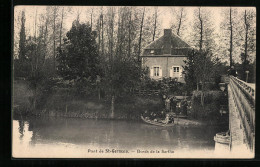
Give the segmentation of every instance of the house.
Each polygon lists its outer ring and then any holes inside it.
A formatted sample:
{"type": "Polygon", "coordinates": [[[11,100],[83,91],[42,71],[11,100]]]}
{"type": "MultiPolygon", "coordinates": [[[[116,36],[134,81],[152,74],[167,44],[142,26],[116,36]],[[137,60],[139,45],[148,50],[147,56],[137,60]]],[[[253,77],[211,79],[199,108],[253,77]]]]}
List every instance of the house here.
{"type": "Polygon", "coordinates": [[[192,49],[191,46],[184,41],[178,36],[173,33],[171,29],[164,29],[164,35],[158,39],[154,41],[144,48],[143,52],[141,56],[142,62],[142,66],[144,67],[148,67],[150,71],[150,76],[152,79],[159,80],[165,77],[166,78],[176,78],[178,82],[180,82],[184,83],[183,65],[185,65],[184,61],[187,57],[188,51],[192,49]]]}

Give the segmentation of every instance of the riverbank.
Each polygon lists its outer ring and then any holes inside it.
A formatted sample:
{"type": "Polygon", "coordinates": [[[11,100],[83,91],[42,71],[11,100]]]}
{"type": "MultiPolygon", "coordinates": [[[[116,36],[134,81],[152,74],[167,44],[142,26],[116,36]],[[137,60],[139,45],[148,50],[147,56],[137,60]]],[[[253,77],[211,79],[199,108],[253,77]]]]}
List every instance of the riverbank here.
{"type": "MultiPolygon", "coordinates": [[[[163,103],[159,95],[143,96],[137,96],[132,94],[126,95],[123,97],[116,97],[115,101],[114,118],[111,117],[111,100],[108,96],[100,99],[94,96],[90,97],[79,97],[69,96],[64,99],[64,95],[57,91],[53,91],[48,97],[38,102],[43,104],[35,110],[31,110],[32,100],[32,92],[29,87],[26,81],[16,81],[13,88],[13,115],[17,116],[42,117],[58,117],[71,118],[94,119],[102,119],[135,120],[140,120],[140,115],[146,110],[153,112],[157,112],[163,110],[163,103]]],[[[206,104],[204,108],[199,108],[198,105],[194,105],[194,107],[197,111],[193,110],[192,112],[188,113],[188,119],[179,119],[179,124],[184,126],[189,125],[207,125],[228,124],[228,119],[225,117],[219,115],[218,108],[217,104],[211,102],[218,101],[218,98],[209,98],[211,99],[210,104],[206,104]],[[211,112],[205,112],[204,109],[207,109],[211,112]]],[[[200,102],[196,102],[198,98],[195,98],[194,102],[198,103],[200,102]]]]}

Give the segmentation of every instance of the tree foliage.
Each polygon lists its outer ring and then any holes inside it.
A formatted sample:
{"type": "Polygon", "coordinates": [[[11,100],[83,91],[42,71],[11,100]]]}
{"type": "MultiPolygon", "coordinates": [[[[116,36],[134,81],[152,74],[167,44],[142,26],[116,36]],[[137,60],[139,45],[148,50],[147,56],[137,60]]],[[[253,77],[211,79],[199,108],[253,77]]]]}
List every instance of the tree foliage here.
{"type": "Polygon", "coordinates": [[[87,78],[92,80],[96,79],[96,75],[100,74],[99,62],[99,58],[96,41],[94,36],[91,31],[91,28],[89,24],[81,24],[77,21],[75,21],[72,26],[71,30],[66,33],[67,39],[64,40],[64,47],[59,48],[59,53],[57,58],[59,63],[58,68],[58,73],[66,80],[76,80],[74,81],[85,79],[87,78]]]}
{"type": "Polygon", "coordinates": [[[191,90],[193,90],[197,88],[198,91],[199,89],[199,85],[201,85],[201,90],[205,90],[205,83],[208,82],[214,82],[217,76],[222,74],[224,72],[219,73],[221,69],[220,66],[221,64],[218,58],[213,58],[211,52],[203,50],[202,51],[192,50],[192,51],[188,53],[188,55],[187,60],[184,60],[185,64],[184,69],[186,73],[185,75],[185,79],[186,83],[191,90]]]}

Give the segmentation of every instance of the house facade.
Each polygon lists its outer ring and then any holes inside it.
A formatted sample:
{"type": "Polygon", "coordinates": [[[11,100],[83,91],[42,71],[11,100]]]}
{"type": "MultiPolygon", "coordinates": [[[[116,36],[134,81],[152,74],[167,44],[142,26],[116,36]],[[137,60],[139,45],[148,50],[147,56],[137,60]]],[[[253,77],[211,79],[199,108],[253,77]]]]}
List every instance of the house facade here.
{"type": "Polygon", "coordinates": [[[143,67],[148,67],[150,72],[150,76],[152,79],[159,80],[163,78],[170,78],[177,79],[178,83],[179,82],[185,83],[184,82],[183,66],[185,65],[184,61],[187,57],[188,52],[192,49],[189,45],[178,36],[174,34],[173,34],[171,29],[164,29],[164,35],[147,46],[145,47],[141,56],[142,60],[142,63],[143,67]]]}

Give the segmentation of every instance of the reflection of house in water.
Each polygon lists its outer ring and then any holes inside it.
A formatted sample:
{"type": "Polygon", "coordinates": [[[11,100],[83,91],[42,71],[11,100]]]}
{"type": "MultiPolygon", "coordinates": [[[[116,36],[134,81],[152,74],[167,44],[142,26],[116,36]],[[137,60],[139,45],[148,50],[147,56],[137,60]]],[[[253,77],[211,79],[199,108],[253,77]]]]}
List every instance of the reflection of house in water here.
{"type": "Polygon", "coordinates": [[[186,64],[182,61],[186,59],[188,53],[192,48],[178,36],[175,34],[173,34],[171,29],[165,29],[164,31],[164,35],[147,46],[144,49],[142,56],[142,61],[143,67],[148,67],[150,72],[150,78],[158,80],[164,78],[162,77],[171,78],[176,78],[179,82],[183,82],[184,83],[183,67],[182,66],[186,64]]]}

